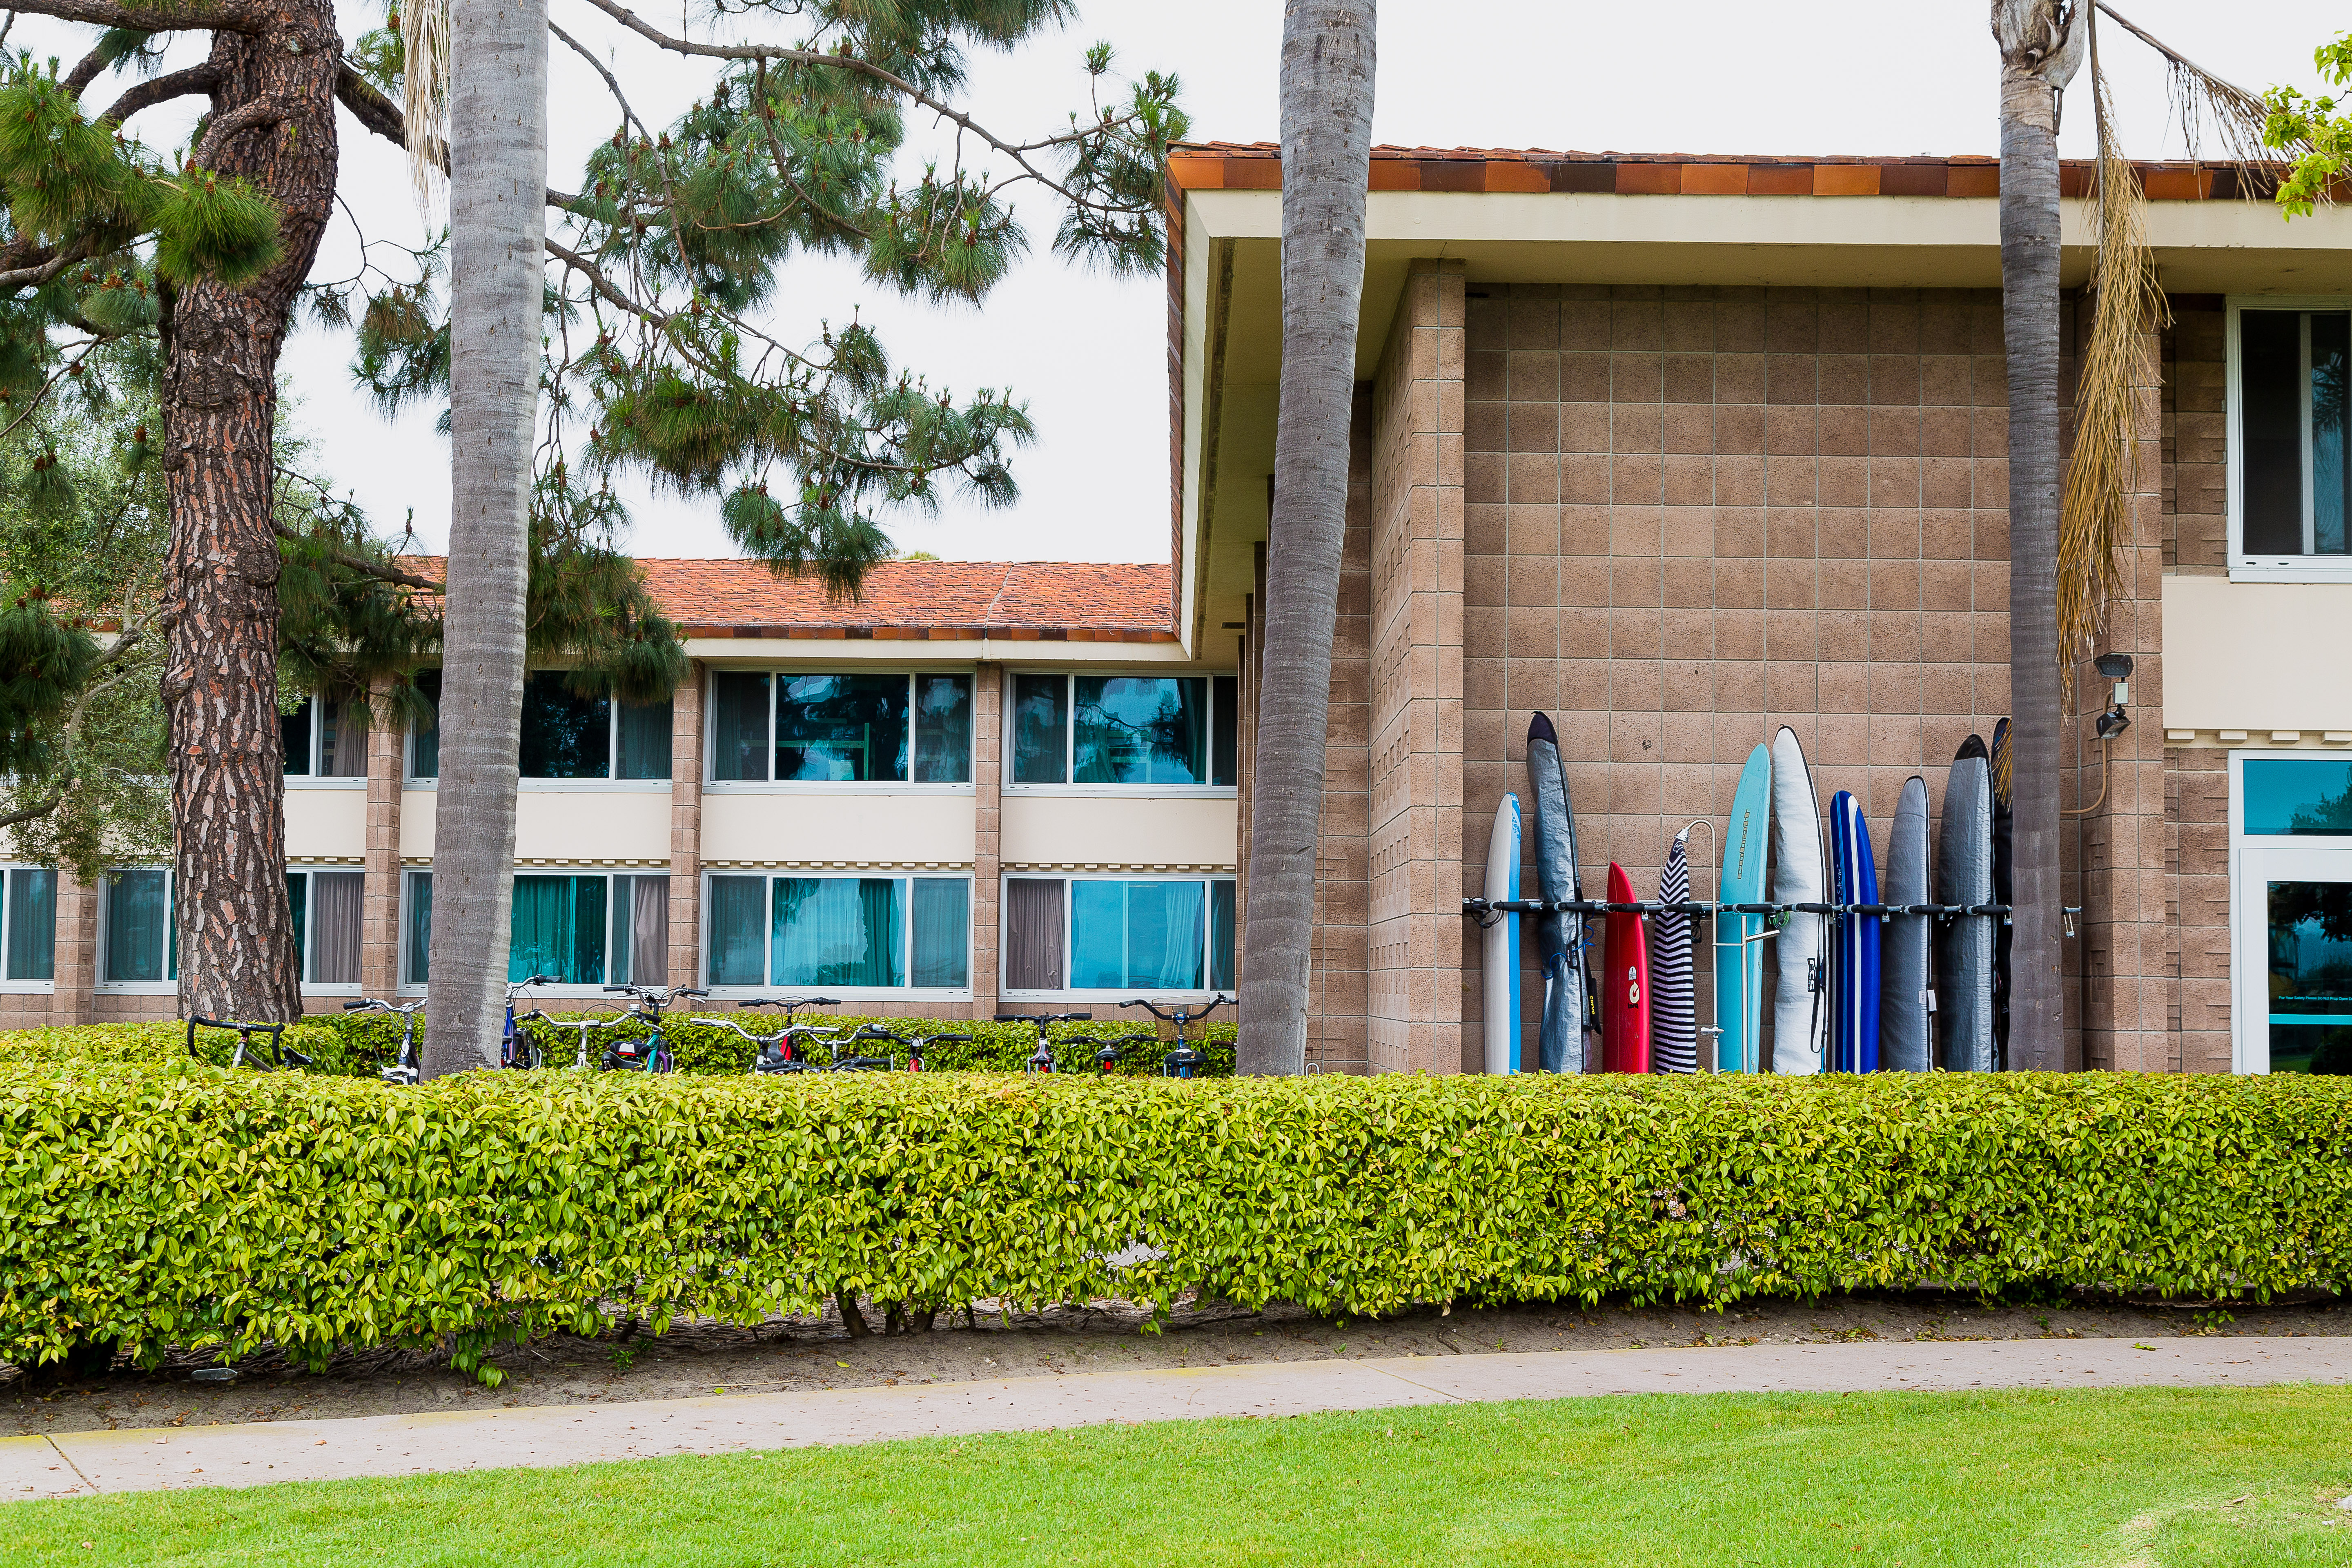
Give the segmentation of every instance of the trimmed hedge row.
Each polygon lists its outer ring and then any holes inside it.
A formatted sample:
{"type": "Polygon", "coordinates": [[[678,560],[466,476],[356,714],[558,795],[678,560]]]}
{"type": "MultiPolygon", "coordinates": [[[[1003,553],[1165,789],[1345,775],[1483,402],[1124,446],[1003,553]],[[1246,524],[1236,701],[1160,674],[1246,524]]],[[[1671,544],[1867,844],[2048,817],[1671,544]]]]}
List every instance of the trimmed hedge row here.
{"type": "Polygon", "coordinates": [[[2352,1085],[2335,1079],[2065,1075],[1155,1080],[946,1075],[664,1079],[556,1073],[467,1075],[402,1092],[316,1077],[95,1066],[0,1068],[0,1359],[32,1363],[104,1339],[152,1358],[173,1344],[238,1357],[270,1341],[315,1363],[340,1348],[437,1343],[488,1378],[488,1353],[512,1338],[694,1314],[740,1323],[818,1310],[842,1291],[922,1313],[990,1298],[1031,1306],[1117,1296],[1165,1307],[1186,1290],[1351,1316],[1433,1302],[1672,1298],[1719,1306],[1746,1296],[1939,1285],[1991,1292],[2028,1283],[2224,1297],[2342,1290],[2352,1269],[2352,1085]]]}
{"type": "MultiPolygon", "coordinates": [[[[157,1021],[0,1032],[0,1066],[19,1062],[166,1062],[186,1060],[184,1023],[157,1021]]],[[[287,1044],[314,1058],[311,1072],[373,1079],[397,1056],[404,1021],[395,1016],[375,1013],[316,1016],[289,1029],[287,1044]]],[[[927,1070],[1021,1071],[1036,1045],[1032,1025],[966,1020],[917,1020],[807,1015],[808,1021],[851,1029],[869,1022],[904,1032],[909,1024],[921,1030],[971,1034],[971,1043],[942,1045],[925,1058],[927,1070]]],[[[682,1014],[664,1022],[681,1074],[745,1074],[750,1068],[753,1048],[730,1031],[689,1024],[682,1014]]],[[[1212,1022],[1205,1031],[1187,1030],[1208,1059],[1201,1076],[1227,1077],[1234,1072],[1235,1028],[1231,1022],[1212,1022]]],[[[534,1023],[528,1025],[551,1066],[569,1067],[576,1060],[579,1033],[534,1023]]],[[[1048,1036],[1057,1040],[1087,1035],[1105,1039],[1141,1032],[1140,1026],[1110,1020],[1048,1026],[1048,1036]]],[[[1129,1076],[1156,1076],[1171,1039],[1154,1048],[1131,1048],[1118,1070],[1129,1076]]],[[[207,1059],[225,1065],[236,1043],[233,1034],[204,1029],[198,1042],[207,1059]]],[[[746,1028],[771,1033],[782,1020],[756,1010],[743,1014],[746,1028]]],[[[644,1037],[649,1031],[641,1024],[594,1035],[597,1049],[608,1038],[644,1037]]],[[[558,1018],[611,1015],[605,1009],[554,1013],[558,1018]]],[[[1087,1054],[1073,1047],[1064,1065],[1087,1054]]],[[[424,1021],[419,1015],[417,1037],[421,1047],[424,1021]]],[[[879,1055],[876,1044],[860,1049],[879,1055]]]]}

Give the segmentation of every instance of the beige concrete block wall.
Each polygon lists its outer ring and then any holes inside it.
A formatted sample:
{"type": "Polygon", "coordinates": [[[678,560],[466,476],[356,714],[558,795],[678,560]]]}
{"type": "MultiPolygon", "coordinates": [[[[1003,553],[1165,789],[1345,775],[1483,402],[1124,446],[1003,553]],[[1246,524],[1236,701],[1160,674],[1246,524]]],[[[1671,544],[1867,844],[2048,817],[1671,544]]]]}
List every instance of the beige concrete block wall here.
{"type": "MultiPolygon", "coordinates": [[[[372,724],[368,731],[361,955],[361,983],[363,995],[389,999],[396,994],[398,978],[401,858],[399,845],[406,731],[403,725],[387,721],[372,724]]],[[[384,695],[379,690],[375,700],[382,704],[384,695]]]]}
{"type": "Polygon", "coordinates": [[[1371,473],[1368,810],[1369,928],[1368,1049],[1371,1070],[1455,1072],[1466,1062],[1459,891],[1464,852],[1462,798],[1462,504],[1465,279],[1461,262],[1414,262],[1375,384],[1371,473]]]}
{"type": "Polygon", "coordinates": [[[2167,500],[2166,567],[2180,572],[2203,574],[2227,574],[2227,535],[2225,312],[2219,296],[2176,296],[2172,300],[2174,321],[2163,333],[2164,379],[2164,490],[2167,500]]]}
{"type": "MultiPolygon", "coordinates": [[[[1596,896],[1612,859],[1651,897],[1670,837],[1694,817],[1722,825],[1748,752],[1787,722],[1805,744],[1823,805],[1841,787],[1861,797],[1883,864],[1887,826],[1903,781],[1921,773],[1937,813],[1951,753],[1971,730],[1989,735],[2008,702],[2006,395],[1998,295],[1986,291],[1762,289],[1481,284],[1467,303],[1468,366],[1465,505],[1464,849],[1457,896],[1478,879],[1493,805],[1505,789],[1526,792],[1524,738],[1530,711],[1549,710],[1562,738],[1588,892],[1596,896]]],[[[1696,836],[1694,894],[1711,896],[1719,848],[1696,836]]],[[[1475,987],[1475,953],[1459,972],[1475,987]]]]}
{"type": "Polygon", "coordinates": [[[1370,984],[1369,858],[1370,745],[1372,710],[1370,649],[1373,398],[1370,385],[1359,384],[1353,405],[1346,535],[1337,606],[1326,752],[1326,789],[1318,830],[1315,927],[1309,981],[1308,1060],[1325,1070],[1364,1072],[1370,1068],[1367,1012],[1370,984]]]}
{"type": "Polygon", "coordinates": [[[973,849],[971,906],[971,1017],[992,1019],[998,1005],[1000,988],[999,918],[1001,851],[1002,718],[1005,678],[1003,665],[984,662],[975,668],[972,712],[973,849]]]}
{"type": "Polygon", "coordinates": [[[677,986],[700,984],[701,840],[703,757],[703,668],[695,664],[673,698],[673,745],[670,800],[667,984],[677,986]]]}
{"type": "Polygon", "coordinates": [[[2167,751],[2167,846],[2172,858],[2172,896],[2168,910],[2179,984],[2173,1065],[2176,1070],[2226,1072],[2232,1067],[2227,752],[2214,749],[2177,748],[2167,751]]]}

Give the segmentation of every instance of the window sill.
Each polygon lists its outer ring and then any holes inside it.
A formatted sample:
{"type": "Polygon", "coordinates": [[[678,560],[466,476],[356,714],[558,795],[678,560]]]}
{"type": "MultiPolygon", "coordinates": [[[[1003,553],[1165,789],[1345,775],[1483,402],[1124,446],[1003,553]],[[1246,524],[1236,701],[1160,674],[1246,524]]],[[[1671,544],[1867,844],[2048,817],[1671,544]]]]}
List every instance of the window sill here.
{"type": "MultiPolygon", "coordinates": [[[[839,997],[844,1005],[840,1012],[851,1011],[847,1005],[861,1002],[885,1002],[912,1004],[951,1004],[971,1002],[973,998],[971,989],[814,987],[735,985],[712,985],[708,1001],[714,1004],[758,996],[796,995],[810,993],[839,997]]],[[[780,1027],[784,1018],[781,1009],[763,1009],[745,1016],[748,1021],[772,1016],[780,1027]]],[[[939,1021],[961,1025],[975,1021],[968,1020],[909,1020],[920,1022],[939,1021]]],[[[803,1016],[814,1017],[822,1015],[803,1009],[803,1016]]]]}
{"type": "MultiPolygon", "coordinates": [[[[672,781],[666,779],[640,780],[565,780],[524,778],[518,781],[518,794],[562,793],[667,794],[673,793],[672,781]]],[[[405,791],[437,791],[437,778],[406,778],[402,785],[405,791]]]]}
{"type": "Polygon", "coordinates": [[[2352,557],[2336,558],[2306,558],[2298,561],[2278,560],[2232,560],[2227,571],[2231,582],[2304,584],[2352,584],[2352,557]]]}
{"type": "Polygon", "coordinates": [[[974,786],[969,783],[929,784],[887,782],[880,783],[793,781],[781,783],[762,781],[708,781],[701,786],[706,793],[791,795],[947,796],[973,795],[974,786]]]}
{"type": "Polygon", "coordinates": [[[1002,1000],[1024,1004],[1066,1003],[1097,1005],[1115,1005],[1140,995],[1164,1006],[1173,1002],[1191,1008],[1221,994],[1227,997],[1229,1002],[1207,1021],[1215,1021],[1221,1014],[1229,1022],[1231,988],[1222,991],[1164,991],[1124,989],[1106,990],[1019,991],[1008,989],[999,992],[1002,1000]]]}
{"type": "Polygon", "coordinates": [[[1006,798],[1188,799],[1237,800],[1238,787],[1230,785],[1188,786],[1142,784],[1084,785],[1005,784],[1001,793],[1006,798]]]}
{"type": "Polygon", "coordinates": [[[14,981],[10,982],[0,982],[0,995],[53,995],[55,991],[54,981],[14,981]]]}
{"type": "Polygon", "coordinates": [[[131,982],[96,983],[92,989],[95,995],[121,995],[125,996],[144,995],[177,997],[179,985],[176,981],[158,983],[131,982]]]}
{"type": "Polygon", "coordinates": [[[369,782],[365,776],[324,776],[303,774],[292,774],[284,776],[284,785],[290,790],[365,790],[369,782]]]}

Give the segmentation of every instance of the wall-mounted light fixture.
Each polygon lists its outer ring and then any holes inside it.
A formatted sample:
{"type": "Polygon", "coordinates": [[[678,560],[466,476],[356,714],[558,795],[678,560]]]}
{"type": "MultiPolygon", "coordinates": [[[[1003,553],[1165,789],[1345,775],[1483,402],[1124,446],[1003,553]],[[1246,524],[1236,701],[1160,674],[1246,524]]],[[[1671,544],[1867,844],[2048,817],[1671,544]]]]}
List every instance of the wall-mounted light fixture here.
{"type": "Polygon", "coordinates": [[[2095,722],[2095,734],[2103,741],[2120,735],[2131,723],[2126,709],[2129,699],[2129,678],[2134,667],[2133,658],[2126,654],[2112,653],[2096,657],[2095,667],[2100,676],[2112,681],[2108,706],[2095,722]]]}

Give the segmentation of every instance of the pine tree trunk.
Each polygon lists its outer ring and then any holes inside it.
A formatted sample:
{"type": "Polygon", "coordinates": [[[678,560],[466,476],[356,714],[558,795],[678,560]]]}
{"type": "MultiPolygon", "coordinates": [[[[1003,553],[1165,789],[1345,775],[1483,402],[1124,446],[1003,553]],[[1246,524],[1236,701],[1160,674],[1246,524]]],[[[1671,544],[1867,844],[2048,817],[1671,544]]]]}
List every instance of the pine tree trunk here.
{"type": "Polygon", "coordinates": [[[1323,793],[1332,645],[1345,531],[1349,440],[1362,272],[1376,42],[1374,0],[1289,0],[1286,12],[1281,69],[1283,355],[1265,595],[1265,637],[1253,783],[1246,941],[1240,980],[1239,1071],[1252,1075],[1304,1072],[1318,828],[1323,793]]]}
{"type": "Polygon", "coordinates": [[[2004,43],[2000,128],[2000,221],[2010,466],[2011,797],[2013,819],[2012,950],[2008,1068],[2058,1071],[2065,1066],[2061,923],[2060,754],[2061,695],[2056,604],[2060,488],[2060,175],[2056,138],[2061,89],[2074,71],[2063,46],[2029,54],[2007,47],[2017,37],[2063,38],[2053,5],[1996,3],[1995,33],[2004,43]],[[2003,37],[2004,11],[2041,14],[2003,37]]]}
{"type": "Polygon", "coordinates": [[[279,207],[282,258],[243,289],[203,279],[166,297],[163,323],[164,456],[171,521],[169,654],[162,688],[167,712],[175,845],[175,914],[182,1013],[276,1021],[300,1016],[299,964],[284,863],[282,742],[277,704],[279,553],[273,528],[275,377],[291,307],[313,260],[331,206],[338,157],[333,87],[341,47],[331,5],[292,3],[266,37],[216,33],[210,59],[222,72],[212,116],[275,100],[286,115],[225,138],[210,166],[250,181],[279,207]]]}
{"type": "Polygon", "coordinates": [[[545,221],[548,30],[545,0],[451,0],[451,140],[453,506],[446,609],[429,976],[430,1000],[423,1072],[426,1077],[483,1066],[501,1030],[509,944],[520,717],[524,674],[528,536],[541,342],[545,221]]]}

